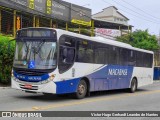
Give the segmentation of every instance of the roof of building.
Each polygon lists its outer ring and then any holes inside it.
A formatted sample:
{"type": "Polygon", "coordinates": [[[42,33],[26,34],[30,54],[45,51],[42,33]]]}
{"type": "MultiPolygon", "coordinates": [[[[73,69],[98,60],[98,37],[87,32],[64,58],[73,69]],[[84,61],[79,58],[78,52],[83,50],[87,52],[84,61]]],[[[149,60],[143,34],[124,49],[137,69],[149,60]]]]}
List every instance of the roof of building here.
{"type": "Polygon", "coordinates": [[[92,15],[92,17],[93,17],[98,14],[102,13],[106,10],[110,8],[114,8],[117,12],[119,14],[125,18],[125,19],[129,20],[129,18],[128,18],[124,15],[118,11],[118,9],[114,6],[110,6],[105,8],[104,7],[103,11],[101,11],[92,15]]]}

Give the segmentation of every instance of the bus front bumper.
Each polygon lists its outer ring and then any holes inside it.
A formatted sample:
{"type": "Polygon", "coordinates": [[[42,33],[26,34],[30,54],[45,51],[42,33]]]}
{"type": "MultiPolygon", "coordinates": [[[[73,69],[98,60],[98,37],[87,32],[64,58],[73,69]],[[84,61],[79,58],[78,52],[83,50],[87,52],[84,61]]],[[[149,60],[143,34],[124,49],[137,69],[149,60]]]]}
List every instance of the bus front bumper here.
{"type": "Polygon", "coordinates": [[[52,81],[49,82],[44,84],[35,83],[31,83],[20,81],[16,81],[12,79],[12,81],[11,79],[12,83],[11,88],[20,90],[25,91],[36,93],[49,93],[56,94],[56,84],[52,81]]]}

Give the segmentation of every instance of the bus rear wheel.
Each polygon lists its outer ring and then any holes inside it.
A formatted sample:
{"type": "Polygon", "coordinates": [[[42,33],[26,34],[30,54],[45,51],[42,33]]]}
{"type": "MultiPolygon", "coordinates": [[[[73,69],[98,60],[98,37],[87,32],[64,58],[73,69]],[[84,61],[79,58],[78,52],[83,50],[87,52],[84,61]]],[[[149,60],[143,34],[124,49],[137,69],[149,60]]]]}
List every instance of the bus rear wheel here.
{"type": "Polygon", "coordinates": [[[134,78],[133,78],[131,83],[130,92],[133,93],[137,90],[137,80],[134,78]]]}
{"type": "Polygon", "coordinates": [[[78,85],[75,95],[75,96],[77,99],[81,99],[85,97],[87,93],[87,85],[85,81],[86,80],[81,80],[78,85]]]}

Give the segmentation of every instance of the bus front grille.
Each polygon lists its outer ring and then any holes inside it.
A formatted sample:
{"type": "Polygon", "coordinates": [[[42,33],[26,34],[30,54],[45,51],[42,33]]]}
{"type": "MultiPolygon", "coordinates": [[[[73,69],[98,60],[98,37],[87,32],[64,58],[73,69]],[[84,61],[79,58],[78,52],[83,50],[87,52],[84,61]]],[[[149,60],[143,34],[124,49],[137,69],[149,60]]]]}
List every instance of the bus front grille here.
{"type": "Polygon", "coordinates": [[[21,89],[30,90],[38,90],[38,86],[33,86],[30,88],[26,88],[24,84],[19,84],[19,85],[21,89]]]}

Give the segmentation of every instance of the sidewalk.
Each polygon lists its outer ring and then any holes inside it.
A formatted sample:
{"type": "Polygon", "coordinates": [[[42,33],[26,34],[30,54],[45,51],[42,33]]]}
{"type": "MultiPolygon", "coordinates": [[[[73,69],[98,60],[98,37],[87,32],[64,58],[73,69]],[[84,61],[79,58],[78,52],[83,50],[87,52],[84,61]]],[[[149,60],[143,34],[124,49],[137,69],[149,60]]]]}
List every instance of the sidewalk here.
{"type": "Polygon", "coordinates": [[[0,89],[6,89],[11,88],[11,85],[5,85],[0,83],[0,89]]]}
{"type": "Polygon", "coordinates": [[[160,80],[155,80],[152,82],[160,82],[160,80]]]}

